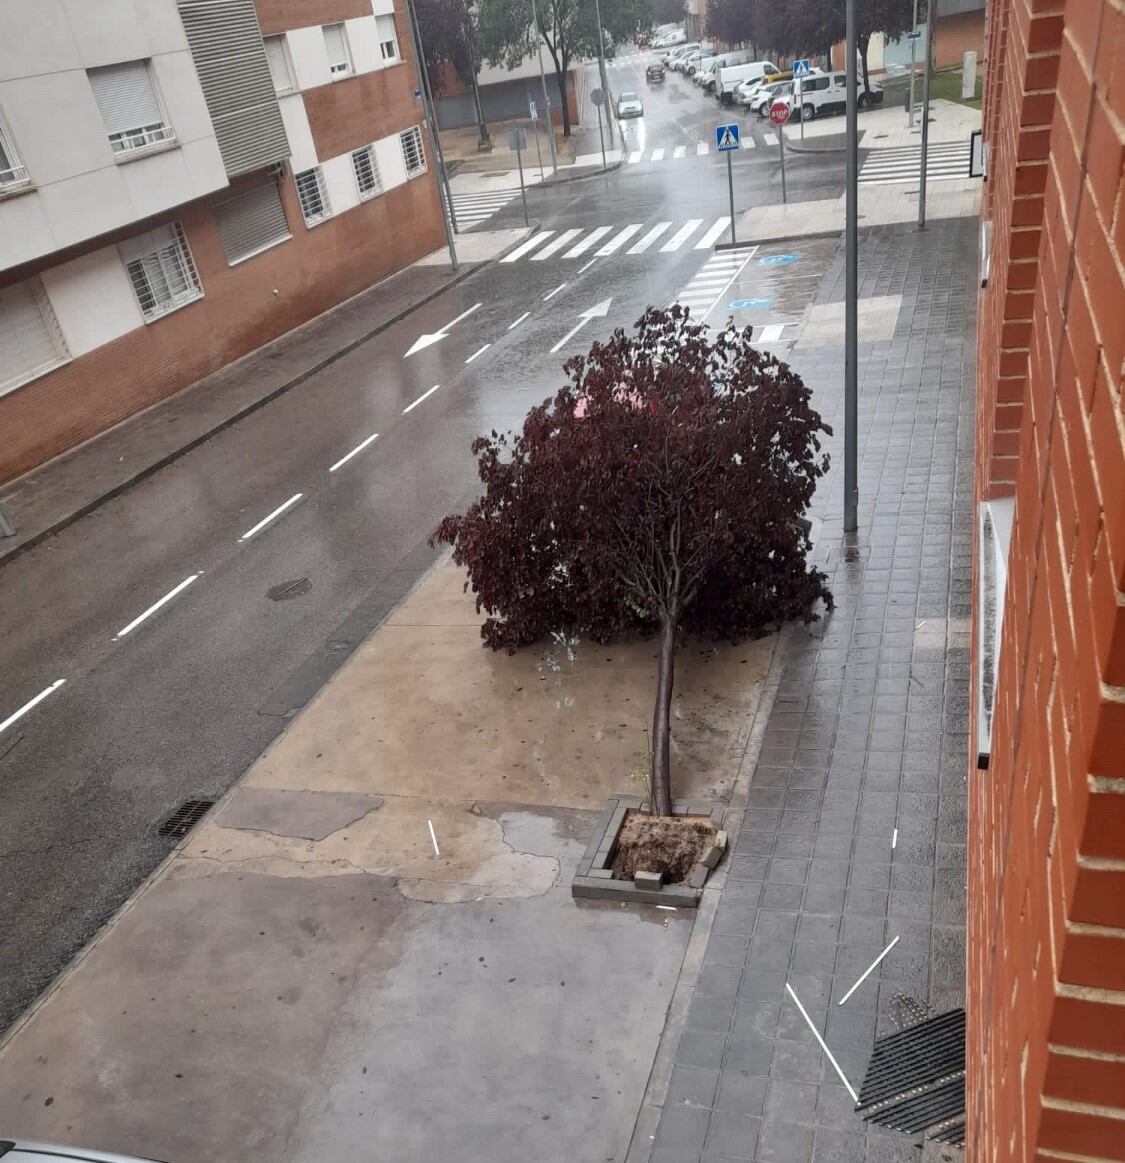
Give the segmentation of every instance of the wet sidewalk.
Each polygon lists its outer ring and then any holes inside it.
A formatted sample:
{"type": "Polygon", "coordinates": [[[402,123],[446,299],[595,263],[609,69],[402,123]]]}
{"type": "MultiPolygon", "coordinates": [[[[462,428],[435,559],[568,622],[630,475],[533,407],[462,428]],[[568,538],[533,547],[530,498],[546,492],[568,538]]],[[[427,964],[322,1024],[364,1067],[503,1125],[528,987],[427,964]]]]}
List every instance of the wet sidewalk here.
{"type": "MultiPolygon", "coordinates": [[[[906,225],[860,230],[859,534],[846,540],[842,532],[843,338],[802,344],[788,358],[814,389],[814,403],[833,427],[831,472],[816,497],[816,559],[829,576],[837,607],[826,621],[790,632],[788,655],[751,783],[747,807],[686,1015],[668,1026],[628,1157],[630,1163],[714,1163],[719,1160],[862,1163],[918,1159],[915,1138],[870,1127],[855,1116],[853,1100],[788,992],[791,986],[855,1091],[859,1091],[874,1039],[919,1016],[963,1005],[965,846],[972,516],[976,219],[965,217],[932,222],[923,234],[906,225]],[[895,938],[897,944],[842,1005],[860,976],[895,938]],[[879,312],[863,306],[877,296],[879,312]]],[[[818,291],[819,304],[843,300],[842,252],[818,291]]]]}

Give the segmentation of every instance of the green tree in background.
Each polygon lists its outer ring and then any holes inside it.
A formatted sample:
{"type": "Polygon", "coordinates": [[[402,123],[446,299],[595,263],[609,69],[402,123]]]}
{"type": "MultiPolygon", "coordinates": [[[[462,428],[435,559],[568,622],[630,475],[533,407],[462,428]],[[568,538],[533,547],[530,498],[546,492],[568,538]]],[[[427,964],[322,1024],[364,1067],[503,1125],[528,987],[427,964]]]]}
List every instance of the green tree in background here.
{"type": "Polygon", "coordinates": [[[427,71],[432,91],[441,92],[441,65],[449,65],[464,84],[471,86],[482,146],[490,145],[489,131],[484,117],[478,81],[481,58],[477,43],[478,36],[475,19],[467,0],[414,0],[427,71]]]}

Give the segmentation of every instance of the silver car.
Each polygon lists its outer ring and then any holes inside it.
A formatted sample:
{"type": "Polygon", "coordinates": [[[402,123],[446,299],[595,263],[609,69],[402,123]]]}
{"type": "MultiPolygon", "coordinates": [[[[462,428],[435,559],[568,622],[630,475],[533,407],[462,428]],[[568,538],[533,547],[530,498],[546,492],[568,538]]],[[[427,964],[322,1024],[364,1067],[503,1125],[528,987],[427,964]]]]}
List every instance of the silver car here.
{"type": "Polygon", "coordinates": [[[5,1163],[160,1163],[158,1161],[123,1155],[35,1142],[0,1138],[0,1159],[5,1163]]]}

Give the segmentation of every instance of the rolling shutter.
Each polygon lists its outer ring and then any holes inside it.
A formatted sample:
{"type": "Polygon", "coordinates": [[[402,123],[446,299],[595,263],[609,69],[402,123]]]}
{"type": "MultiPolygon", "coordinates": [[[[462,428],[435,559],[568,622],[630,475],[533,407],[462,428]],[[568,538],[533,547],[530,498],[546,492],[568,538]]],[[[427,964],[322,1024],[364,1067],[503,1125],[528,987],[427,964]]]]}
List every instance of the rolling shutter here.
{"type": "Polygon", "coordinates": [[[67,352],[49,304],[36,280],[28,280],[0,289],[0,349],[4,354],[3,364],[0,368],[0,394],[33,378],[67,358],[67,352]]]}
{"type": "Polygon", "coordinates": [[[252,0],[179,0],[178,7],[227,173],[231,178],[285,160],[290,152],[256,14],[252,0]]]}
{"type": "Polygon", "coordinates": [[[216,205],[215,213],[221,240],[228,262],[232,265],[290,237],[286,216],[277,184],[271,182],[240,196],[216,205]]]}
{"type": "Polygon", "coordinates": [[[122,63],[88,70],[90,83],[108,134],[115,134],[163,124],[163,115],[149,73],[147,63],[142,60],[122,63]]]}

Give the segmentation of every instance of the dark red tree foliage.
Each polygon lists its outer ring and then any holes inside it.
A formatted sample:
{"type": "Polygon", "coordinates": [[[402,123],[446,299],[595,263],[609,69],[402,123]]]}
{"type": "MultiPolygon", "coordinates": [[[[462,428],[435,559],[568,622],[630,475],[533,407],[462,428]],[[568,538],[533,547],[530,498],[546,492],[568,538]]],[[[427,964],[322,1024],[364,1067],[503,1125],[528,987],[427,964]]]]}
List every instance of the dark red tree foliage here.
{"type": "Polygon", "coordinates": [[[653,810],[670,813],[669,736],[675,646],[682,632],[730,640],[763,634],[791,618],[813,619],[816,602],[832,603],[824,575],[807,565],[808,537],[802,517],[828,464],[818,437],[828,430],[810,404],[810,392],[790,366],[751,346],[751,331],[730,327],[714,335],[676,306],[668,311],[649,309],[629,335],[619,328],[607,342],[564,364],[570,382],[528,415],[518,436],[492,433],[473,442],[484,493],[463,515],[445,517],[432,540],[452,545],[454,561],[467,568],[479,611],[487,613],[481,635],[491,648],[513,650],[555,632],[603,641],[637,633],[659,635],[661,648],[652,742],[653,810]]]}

